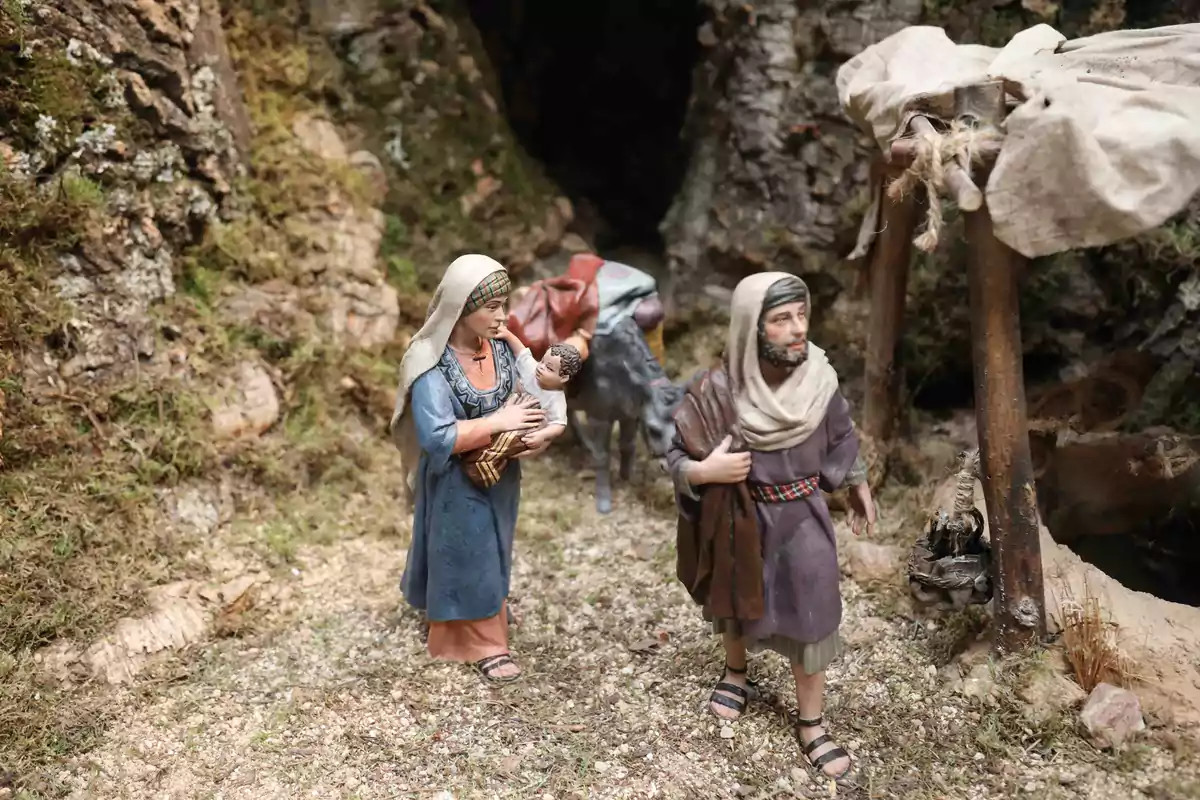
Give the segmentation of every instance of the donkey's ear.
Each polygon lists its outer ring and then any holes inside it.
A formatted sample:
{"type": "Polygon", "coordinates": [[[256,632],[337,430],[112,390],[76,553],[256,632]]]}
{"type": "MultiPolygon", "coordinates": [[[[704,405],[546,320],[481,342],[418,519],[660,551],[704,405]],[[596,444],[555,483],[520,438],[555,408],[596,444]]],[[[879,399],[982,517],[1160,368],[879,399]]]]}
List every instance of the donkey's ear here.
{"type": "Polygon", "coordinates": [[[686,393],[685,388],[673,383],[668,383],[661,387],[662,394],[666,402],[671,406],[675,406],[682,402],[686,393]]]}

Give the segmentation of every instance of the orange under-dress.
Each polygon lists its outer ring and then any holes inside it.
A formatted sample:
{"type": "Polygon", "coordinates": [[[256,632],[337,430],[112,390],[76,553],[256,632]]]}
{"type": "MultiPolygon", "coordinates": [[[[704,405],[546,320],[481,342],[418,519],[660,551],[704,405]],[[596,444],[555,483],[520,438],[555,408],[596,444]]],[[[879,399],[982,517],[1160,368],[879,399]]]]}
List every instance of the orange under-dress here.
{"type": "Polygon", "coordinates": [[[430,622],[427,646],[429,655],[433,658],[442,660],[471,663],[493,656],[508,653],[507,601],[503,601],[500,612],[494,616],[478,620],[430,622]]]}
{"type": "MultiPolygon", "coordinates": [[[[429,655],[436,659],[471,663],[493,656],[508,653],[507,601],[504,600],[497,615],[479,620],[430,621],[427,647],[429,655]]],[[[473,356],[453,351],[468,379],[475,388],[487,391],[495,386],[496,378],[492,347],[484,346],[481,360],[476,361],[473,356]]],[[[472,450],[485,445],[491,440],[487,421],[481,420],[459,420],[453,452],[457,453],[472,450]]]]}

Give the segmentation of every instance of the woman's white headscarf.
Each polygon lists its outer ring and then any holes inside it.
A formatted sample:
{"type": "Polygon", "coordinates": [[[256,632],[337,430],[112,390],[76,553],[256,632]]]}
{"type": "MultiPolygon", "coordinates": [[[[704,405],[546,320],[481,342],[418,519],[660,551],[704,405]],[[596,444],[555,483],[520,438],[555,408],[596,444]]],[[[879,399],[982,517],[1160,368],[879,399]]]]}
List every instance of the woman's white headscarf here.
{"type": "MultiPolygon", "coordinates": [[[[738,395],[737,405],[740,425],[747,445],[753,450],[770,451],[787,449],[805,441],[823,421],[829,403],[838,387],[837,373],[821,348],[809,341],[807,357],[778,388],[772,389],[761,375],[758,341],[758,326],[767,292],[774,283],[785,278],[798,279],[788,273],[768,272],[751,275],[739,282],[733,294],[727,353],[727,368],[738,395]]],[[[806,304],[811,321],[811,293],[806,304]]]]}
{"type": "Polygon", "coordinates": [[[443,354],[454,326],[461,317],[473,292],[490,276],[498,272],[507,274],[504,267],[494,259],[481,254],[467,254],[459,257],[448,267],[432,298],[425,323],[413,337],[402,359],[395,406],[389,428],[394,441],[400,450],[404,483],[410,495],[415,488],[415,477],[420,451],[411,414],[406,414],[411,387],[419,377],[437,364],[443,354]]]}

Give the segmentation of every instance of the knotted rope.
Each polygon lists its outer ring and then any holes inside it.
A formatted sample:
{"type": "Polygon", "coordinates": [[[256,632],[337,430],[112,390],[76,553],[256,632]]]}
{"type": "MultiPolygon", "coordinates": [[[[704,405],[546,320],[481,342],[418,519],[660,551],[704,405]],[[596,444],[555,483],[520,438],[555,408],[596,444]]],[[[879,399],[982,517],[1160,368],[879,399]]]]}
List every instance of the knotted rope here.
{"type": "Polygon", "coordinates": [[[977,448],[959,454],[960,468],[956,476],[954,500],[949,522],[945,529],[951,534],[952,552],[956,555],[962,554],[965,541],[977,532],[975,526],[980,521],[974,518],[975,506],[974,502],[976,481],[979,467],[979,451],[977,448]]]}
{"type": "Polygon", "coordinates": [[[979,461],[979,449],[974,449],[960,454],[960,469],[956,476],[955,495],[952,514],[956,517],[962,517],[968,514],[974,507],[975,486],[978,473],[979,461]]]}
{"type": "Polygon", "coordinates": [[[946,188],[947,169],[956,164],[962,165],[969,178],[971,166],[984,161],[983,145],[1002,141],[1003,133],[989,126],[975,127],[956,119],[944,134],[934,131],[916,132],[910,126],[910,134],[902,138],[914,140],[914,156],[911,164],[904,173],[889,185],[887,192],[889,198],[896,202],[919,185],[924,185],[927,197],[926,228],[913,241],[914,245],[923,252],[932,252],[937,247],[944,224],[941,197],[946,188]]]}

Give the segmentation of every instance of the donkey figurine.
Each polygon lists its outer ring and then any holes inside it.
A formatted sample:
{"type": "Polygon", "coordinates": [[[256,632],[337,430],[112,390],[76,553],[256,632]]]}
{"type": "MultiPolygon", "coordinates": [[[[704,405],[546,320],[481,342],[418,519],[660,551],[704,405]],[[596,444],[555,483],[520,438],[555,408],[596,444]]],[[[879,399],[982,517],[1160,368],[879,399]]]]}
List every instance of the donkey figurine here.
{"type": "Polygon", "coordinates": [[[632,478],[635,460],[637,431],[641,430],[648,448],[655,457],[664,457],[674,436],[673,414],[684,397],[684,389],[671,383],[647,342],[644,333],[634,318],[626,317],[607,333],[594,335],[590,343],[590,352],[579,375],[571,381],[568,398],[569,420],[573,431],[587,451],[596,472],[596,509],[604,515],[612,510],[612,492],[610,466],[610,447],[614,423],[618,425],[619,478],[626,481],[632,478]],[[581,410],[587,417],[587,423],[581,423],[578,415],[581,410]]]}

